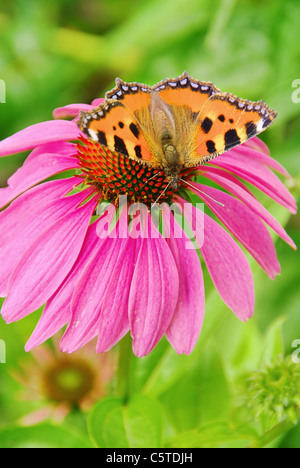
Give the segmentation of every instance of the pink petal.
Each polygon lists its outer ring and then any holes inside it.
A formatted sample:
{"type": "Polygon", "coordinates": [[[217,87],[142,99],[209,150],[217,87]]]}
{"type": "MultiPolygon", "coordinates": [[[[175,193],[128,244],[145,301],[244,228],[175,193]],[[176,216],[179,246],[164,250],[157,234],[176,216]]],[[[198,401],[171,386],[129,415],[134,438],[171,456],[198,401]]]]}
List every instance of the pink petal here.
{"type": "Polygon", "coordinates": [[[2,308],[2,314],[7,322],[11,322],[20,319],[43,305],[54,293],[68,274],[75,262],[81,249],[89,224],[92,215],[97,204],[97,200],[93,199],[76,210],[69,213],[54,223],[47,229],[32,243],[23,256],[13,272],[9,282],[8,296],[2,308]]]}
{"type": "Polygon", "coordinates": [[[15,134],[0,142],[0,156],[4,156],[28,150],[34,148],[39,145],[56,141],[77,140],[80,135],[80,131],[76,123],[69,121],[57,121],[47,121],[33,125],[15,134]]]}
{"type": "Polygon", "coordinates": [[[23,416],[22,417],[20,421],[21,425],[26,427],[26,426],[30,427],[43,422],[50,418],[53,412],[53,407],[49,404],[30,413],[23,416]]]}
{"type": "MultiPolygon", "coordinates": [[[[208,216],[204,214],[204,241],[203,245],[199,247],[204,259],[211,277],[220,295],[225,303],[236,315],[240,320],[245,321],[253,315],[255,298],[253,276],[248,262],[244,254],[240,248],[227,232],[217,223],[208,216]]],[[[196,216],[203,216],[203,213],[196,213],[200,211],[182,199],[181,201],[184,205],[184,213],[187,218],[190,225],[196,225],[196,216]]]]}
{"type": "Polygon", "coordinates": [[[8,181],[9,186],[0,190],[0,208],[2,208],[22,193],[40,182],[56,174],[75,168],[79,166],[78,160],[73,157],[58,156],[54,154],[43,154],[26,163],[20,168],[17,171],[8,181]]]}
{"type": "Polygon", "coordinates": [[[239,158],[232,152],[229,156],[221,155],[214,159],[212,164],[230,171],[234,174],[246,180],[261,190],[273,199],[293,213],[296,213],[297,209],[296,202],[288,190],[272,171],[257,161],[250,159],[244,160],[239,158]]]}
{"type": "Polygon", "coordinates": [[[271,168],[286,177],[290,178],[291,176],[281,164],[267,154],[258,150],[242,145],[234,149],[234,156],[244,162],[251,158],[271,168]]]}
{"type": "MultiPolygon", "coordinates": [[[[129,299],[129,317],[133,341],[133,352],[139,357],[149,354],[167,330],[174,314],[178,298],[179,284],[178,271],[172,254],[165,240],[159,234],[158,238],[142,238],[139,252],[133,276],[129,299]]],[[[156,231],[149,216],[148,230],[148,234],[156,231]]]]}
{"type": "Polygon", "coordinates": [[[182,238],[174,238],[174,229],[181,229],[171,214],[170,220],[170,231],[168,228],[168,219],[170,211],[169,206],[165,203],[161,205],[166,235],[166,240],[173,255],[177,268],[179,276],[179,291],[178,300],[174,315],[166,334],[167,338],[178,354],[190,354],[192,351],[198,339],[202,326],[204,316],[205,304],[205,298],[203,277],[201,265],[198,255],[192,243],[183,230],[181,230],[182,238]]]}
{"type": "Polygon", "coordinates": [[[290,238],[284,229],[280,224],[258,201],[252,194],[250,194],[246,187],[241,184],[238,180],[231,176],[225,172],[216,168],[205,166],[207,167],[203,167],[204,174],[203,175],[209,179],[214,181],[224,188],[237,197],[242,201],[264,220],[279,236],[293,248],[296,249],[296,246],[292,239],[290,238]]]}
{"type": "MultiPolygon", "coordinates": [[[[115,209],[108,209],[95,225],[95,233],[98,238],[95,238],[94,247],[90,253],[89,258],[85,256],[85,264],[80,266],[80,270],[72,280],[71,289],[70,284],[66,292],[62,288],[62,292],[67,299],[70,308],[71,303],[71,321],[61,341],[61,349],[68,352],[78,349],[89,341],[97,334],[98,322],[100,311],[100,307],[104,294],[106,282],[110,281],[111,275],[116,264],[116,258],[111,262],[109,262],[109,253],[113,256],[118,254],[119,248],[118,239],[112,238],[108,238],[107,226],[111,224],[115,213],[115,209]],[[96,264],[98,272],[101,271],[97,279],[100,283],[100,290],[95,285],[93,280],[89,281],[96,272],[93,265],[96,264]],[[84,317],[83,323],[80,323],[82,314],[84,317]],[[80,286],[87,281],[87,286],[80,286]],[[104,281],[104,276],[107,270],[107,276],[104,281]],[[93,291],[94,285],[97,292],[93,291]]],[[[122,239],[121,246],[125,242],[122,239]]],[[[120,225],[118,221],[117,227],[120,225]]]]}
{"type": "Polygon", "coordinates": [[[39,212],[43,212],[46,206],[54,200],[62,197],[67,194],[80,183],[79,179],[75,177],[51,181],[42,184],[31,189],[19,197],[5,210],[0,213],[0,239],[1,245],[5,242],[10,241],[17,229],[21,228],[23,229],[28,220],[30,221],[36,217],[39,212]]]}
{"type": "Polygon", "coordinates": [[[27,352],[45,341],[52,336],[71,320],[71,311],[70,304],[75,287],[82,272],[94,251],[102,242],[96,234],[96,229],[97,221],[88,228],[86,238],[84,241],[82,249],[73,267],[61,285],[51,298],[47,301],[46,306],[38,323],[35,329],[25,347],[27,352]]]}
{"type": "Polygon", "coordinates": [[[64,141],[60,141],[56,142],[52,142],[41,145],[35,148],[29,155],[26,159],[24,163],[25,164],[29,163],[35,158],[43,154],[54,154],[57,156],[62,155],[60,156],[74,157],[77,153],[76,146],[72,143],[64,141]]]}
{"type": "Polygon", "coordinates": [[[128,307],[129,293],[134,269],[136,261],[136,257],[139,251],[140,244],[139,239],[135,239],[129,236],[128,227],[128,208],[121,209],[118,225],[117,235],[123,239],[128,238],[124,248],[120,251],[120,255],[118,259],[118,268],[114,269],[112,274],[103,299],[101,303],[98,327],[98,339],[96,349],[97,353],[105,352],[113,347],[129,330],[128,307]]]}
{"type": "Polygon", "coordinates": [[[94,108],[99,106],[104,100],[104,98],[98,98],[94,100],[93,100],[91,104],[92,107],[94,108]]]}
{"type": "Polygon", "coordinates": [[[245,142],[243,146],[246,146],[255,149],[269,155],[270,153],[268,146],[258,137],[256,136],[245,142]]]}
{"type": "Polygon", "coordinates": [[[84,269],[77,283],[71,302],[72,319],[61,341],[61,350],[65,352],[73,352],[82,347],[96,336],[99,325],[100,307],[105,293],[109,285],[111,277],[115,268],[118,268],[118,260],[120,252],[126,247],[127,239],[116,239],[107,237],[95,250],[88,263],[84,269]]]}
{"type": "Polygon", "coordinates": [[[226,170],[222,168],[218,168],[207,164],[208,165],[203,165],[198,167],[197,170],[198,168],[197,174],[198,174],[204,177],[208,177],[207,173],[208,174],[219,174],[222,178],[223,179],[230,181],[245,191],[252,197],[254,197],[253,196],[252,192],[248,189],[244,183],[239,180],[236,176],[226,170]]]}
{"type": "Polygon", "coordinates": [[[80,111],[84,111],[88,112],[94,108],[90,105],[86,104],[70,104],[72,105],[68,105],[58,108],[57,108],[53,111],[53,115],[54,119],[63,119],[73,117],[78,117],[80,111]]]}
{"type": "Polygon", "coordinates": [[[242,244],[253,256],[266,272],[273,280],[280,271],[280,266],[277,258],[276,251],[271,236],[261,220],[253,211],[244,204],[235,198],[222,191],[196,183],[192,184],[203,192],[197,194],[208,206],[213,212],[224,224],[228,229],[242,244]],[[214,201],[215,200],[224,205],[223,207],[214,201]]]}
{"type": "Polygon", "coordinates": [[[135,263],[135,250],[138,249],[139,241],[129,238],[125,247],[122,251],[118,260],[118,268],[115,268],[112,274],[103,300],[101,304],[101,308],[98,326],[98,338],[96,350],[98,354],[109,350],[129,331],[128,306],[129,295],[135,263]]]}
{"type": "Polygon", "coordinates": [[[73,209],[85,198],[84,194],[75,197],[61,198],[70,191],[79,183],[77,178],[66,179],[48,182],[41,185],[30,190],[16,200],[4,211],[0,215],[0,262],[1,266],[0,273],[0,296],[5,297],[7,294],[7,286],[9,277],[22,256],[33,241],[40,236],[41,232],[51,225],[55,221],[65,215],[67,209],[73,209]]]}

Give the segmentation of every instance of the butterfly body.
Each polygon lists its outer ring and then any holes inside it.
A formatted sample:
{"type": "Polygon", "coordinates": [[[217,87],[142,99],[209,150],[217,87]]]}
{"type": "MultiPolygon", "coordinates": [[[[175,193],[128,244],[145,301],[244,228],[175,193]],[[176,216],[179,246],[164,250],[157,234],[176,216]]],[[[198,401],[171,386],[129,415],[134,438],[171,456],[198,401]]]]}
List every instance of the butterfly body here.
{"type": "Polygon", "coordinates": [[[158,169],[164,173],[169,185],[176,190],[182,172],[186,168],[199,166],[255,136],[269,126],[277,114],[262,101],[254,102],[239,98],[229,93],[223,93],[211,83],[198,81],[192,78],[186,72],[177,78],[164,80],[152,87],[138,83],[126,83],[119,79],[116,80],[116,87],[107,93],[103,102],[100,106],[88,112],[82,112],[78,125],[86,136],[106,148],[152,169],[158,169]]]}
{"type": "Polygon", "coordinates": [[[179,175],[185,165],[192,150],[193,142],[193,135],[196,131],[195,118],[189,108],[185,106],[168,105],[159,95],[158,91],[152,91],[150,95],[150,102],[149,107],[133,112],[136,120],[146,140],[147,144],[152,156],[152,161],[147,163],[153,167],[158,168],[163,170],[171,186],[177,189],[179,175]]]}

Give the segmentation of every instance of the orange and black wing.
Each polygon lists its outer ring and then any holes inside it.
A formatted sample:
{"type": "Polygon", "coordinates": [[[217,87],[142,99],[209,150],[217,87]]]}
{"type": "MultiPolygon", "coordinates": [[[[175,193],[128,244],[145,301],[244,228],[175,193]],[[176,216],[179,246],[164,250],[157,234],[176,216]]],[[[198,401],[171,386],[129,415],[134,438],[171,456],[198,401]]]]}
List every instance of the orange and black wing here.
{"type": "Polygon", "coordinates": [[[207,101],[211,96],[221,91],[217,87],[210,82],[199,81],[194,79],[186,72],[176,78],[170,79],[165,79],[153,86],[152,90],[159,93],[160,98],[164,100],[169,106],[178,106],[190,109],[195,114],[199,114],[207,101]]]}
{"type": "Polygon", "coordinates": [[[268,107],[263,101],[254,102],[241,99],[229,93],[215,93],[205,103],[199,115],[198,123],[199,123],[193,136],[193,152],[187,156],[186,166],[195,166],[205,162],[241,144],[265,130],[277,116],[276,112],[268,107]]]}
{"type": "Polygon", "coordinates": [[[149,107],[151,96],[151,87],[144,88],[145,85],[140,85],[136,83],[125,83],[117,79],[117,86],[111,91],[106,94],[106,98],[100,106],[88,112],[82,112],[78,122],[78,126],[87,137],[114,151],[136,160],[142,163],[146,163],[152,166],[158,165],[158,161],[154,157],[149,148],[141,127],[134,114],[136,110],[149,107]]]}

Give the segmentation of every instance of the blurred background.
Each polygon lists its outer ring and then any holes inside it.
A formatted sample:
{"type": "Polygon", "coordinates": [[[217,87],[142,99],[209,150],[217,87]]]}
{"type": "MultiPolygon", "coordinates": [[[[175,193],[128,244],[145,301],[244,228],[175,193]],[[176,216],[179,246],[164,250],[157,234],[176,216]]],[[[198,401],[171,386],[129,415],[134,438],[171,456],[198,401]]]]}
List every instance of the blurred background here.
{"type": "MultiPolygon", "coordinates": [[[[278,118],[261,137],[269,146],[272,155],[286,167],[293,177],[287,184],[298,198],[300,159],[300,5],[298,0],[141,0],[10,0],[0,0],[0,79],[6,83],[5,102],[0,103],[0,139],[5,138],[29,125],[51,119],[53,108],[77,102],[89,103],[113,87],[115,78],[146,83],[152,85],[164,78],[179,76],[185,69],[193,78],[212,82],[221,89],[251,100],[263,99],[268,105],[278,111],[278,118]]],[[[224,323],[215,323],[213,333],[204,328],[204,337],[199,348],[192,357],[180,358],[181,370],[174,373],[177,358],[163,341],[150,358],[134,362],[138,377],[132,384],[134,388],[156,397],[165,409],[165,435],[188,447],[190,442],[180,442],[176,437],[222,418],[241,424],[247,417],[236,406],[245,392],[246,374],[259,369],[268,335],[271,344],[268,359],[275,359],[280,354],[287,356],[293,352],[292,342],[300,337],[299,255],[277,240],[277,250],[283,273],[273,282],[257,267],[255,271],[257,302],[255,317],[245,325],[239,323],[215,297],[208,301],[207,314],[224,307],[224,323]],[[184,368],[189,370],[185,380],[189,390],[183,389],[180,380],[184,368]]],[[[64,398],[57,399],[42,389],[41,365],[31,364],[32,356],[24,354],[24,346],[39,318],[39,311],[20,322],[7,326],[0,317],[0,338],[6,342],[6,364],[0,362],[0,445],[71,446],[88,444],[85,419],[81,414],[81,397],[65,404],[64,398]],[[54,437],[49,426],[41,440],[42,429],[36,432],[34,424],[43,414],[48,422],[53,406],[58,415],[55,420],[61,429],[60,441],[54,437]],[[24,403],[20,395],[24,389],[24,379],[16,378],[21,369],[26,381],[39,387],[39,395],[24,403]],[[36,412],[36,419],[25,419],[32,431],[23,433],[24,417],[36,412]],[[73,425],[78,420],[76,437],[71,436],[67,428],[73,425]],[[68,418],[71,423],[61,422],[72,407],[68,418]]],[[[300,238],[300,219],[295,215],[291,220],[284,211],[270,203],[268,207],[282,223],[298,246],[300,238]]],[[[22,163],[26,154],[0,159],[0,186],[4,187],[8,178],[22,163]]],[[[296,425],[274,442],[275,446],[300,446],[300,427],[296,425]]],[[[76,364],[72,372],[61,374],[66,386],[85,378],[76,364]]],[[[105,373],[106,394],[110,393],[110,380],[105,373]]],[[[46,350],[55,353],[55,345],[51,342],[46,350]]],[[[206,443],[197,439],[196,446],[206,443]]],[[[94,369],[94,361],[86,365],[94,369]]]]}

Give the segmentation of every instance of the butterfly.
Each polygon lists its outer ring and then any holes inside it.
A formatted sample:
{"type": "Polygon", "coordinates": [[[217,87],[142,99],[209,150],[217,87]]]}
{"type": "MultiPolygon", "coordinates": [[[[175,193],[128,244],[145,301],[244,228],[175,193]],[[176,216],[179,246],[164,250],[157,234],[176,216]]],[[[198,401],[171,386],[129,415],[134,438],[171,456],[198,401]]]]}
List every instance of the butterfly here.
{"type": "Polygon", "coordinates": [[[186,72],[176,78],[163,80],[153,86],[137,83],[127,83],[117,78],[115,87],[106,93],[104,101],[97,107],[88,112],[81,112],[77,125],[88,138],[113,151],[146,166],[163,171],[170,186],[176,189],[183,169],[201,165],[248,140],[266,129],[277,116],[277,112],[271,109],[262,101],[254,102],[240,98],[230,93],[223,92],[210,82],[202,82],[193,78],[186,72]]]}

